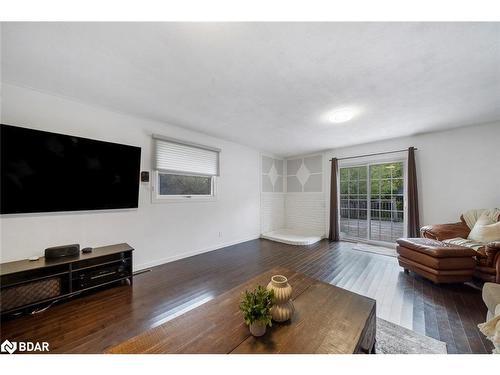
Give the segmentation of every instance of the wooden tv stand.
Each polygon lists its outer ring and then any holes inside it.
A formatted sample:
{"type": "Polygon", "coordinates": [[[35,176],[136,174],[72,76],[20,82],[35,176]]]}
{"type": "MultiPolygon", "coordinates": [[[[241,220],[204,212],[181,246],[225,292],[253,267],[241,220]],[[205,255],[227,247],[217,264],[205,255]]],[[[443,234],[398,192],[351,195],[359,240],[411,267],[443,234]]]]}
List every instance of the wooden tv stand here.
{"type": "Polygon", "coordinates": [[[95,248],[92,252],[71,257],[64,257],[47,261],[43,256],[36,261],[23,260],[0,264],[0,310],[2,316],[31,311],[42,305],[69,297],[104,286],[127,280],[132,284],[133,278],[133,273],[132,269],[133,261],[132,253],[134,249],[125,243],[95,248]]]}

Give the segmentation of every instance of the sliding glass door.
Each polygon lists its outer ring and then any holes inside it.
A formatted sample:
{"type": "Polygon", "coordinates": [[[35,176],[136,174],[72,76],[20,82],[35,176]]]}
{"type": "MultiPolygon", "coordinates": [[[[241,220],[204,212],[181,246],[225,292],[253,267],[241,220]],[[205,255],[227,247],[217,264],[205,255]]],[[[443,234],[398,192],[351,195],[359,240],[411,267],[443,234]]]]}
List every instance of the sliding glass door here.
{"type": "Polygon", "coordinates": [[[367,208],[368,202],[368,177],[367,166],[359,166],[361,167],[340,168],[340,235],[350,238],[361,238],[366,239],[368,235],[368,212],[367,208]]]}
{"type": "Polygon", "coordinates": [[[403,162],[371,164],[340,168],[340,234],[342,238],[382,242],[394,242],[397,238],[404,237],[404,178],[403,174],[404,168],[403,162]]]}

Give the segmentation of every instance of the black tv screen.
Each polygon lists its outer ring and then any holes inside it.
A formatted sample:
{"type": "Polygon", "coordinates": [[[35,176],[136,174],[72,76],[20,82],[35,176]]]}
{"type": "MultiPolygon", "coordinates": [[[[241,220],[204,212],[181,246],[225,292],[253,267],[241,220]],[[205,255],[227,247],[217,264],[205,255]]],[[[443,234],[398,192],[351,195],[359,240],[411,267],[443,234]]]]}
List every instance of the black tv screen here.
{"type": "Polygon", "coordinates": [[[1,155],[0,154],[1,171],[0,178],[1,214],[113,209],[134,208],[138,207],[140,163],[140,147],[119,144],[1,124],[0,129],[1,155]]]}

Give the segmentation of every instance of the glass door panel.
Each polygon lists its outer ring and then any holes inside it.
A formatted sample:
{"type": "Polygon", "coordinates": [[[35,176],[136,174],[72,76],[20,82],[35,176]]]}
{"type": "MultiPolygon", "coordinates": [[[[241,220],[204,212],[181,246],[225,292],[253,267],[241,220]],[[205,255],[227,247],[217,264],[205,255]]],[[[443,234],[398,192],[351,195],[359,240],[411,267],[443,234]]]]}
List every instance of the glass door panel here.
{"type": "Polygon", "coordinates": [[[394,163],[372,164],[352,167],[340,168],[340,228],[341,236],[347,238],[389,242],[393,242],[404,235],[404,189],[403,162],[392,162],[394,163]]]}
{"type": "Polygon", "coordinates": [[[340,230],[343,235],[350,238],[366,238],[368,234],[367,215],[367,170],[365,165],[360,167],[340,168],[340,230]]]}

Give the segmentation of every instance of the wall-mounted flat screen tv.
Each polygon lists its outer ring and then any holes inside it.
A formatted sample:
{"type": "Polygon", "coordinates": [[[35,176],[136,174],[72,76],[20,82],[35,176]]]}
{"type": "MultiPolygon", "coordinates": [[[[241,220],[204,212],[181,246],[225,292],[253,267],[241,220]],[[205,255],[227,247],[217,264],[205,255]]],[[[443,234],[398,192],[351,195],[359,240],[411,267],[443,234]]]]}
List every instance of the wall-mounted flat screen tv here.
{"type": "Polygon", "coordinates": [[[0,176],[1,214],[10,214],[67,211],[96,210],[134,208],[138,207],[140,164],[141,148],[137,147],[42,131],[2,124],[0,128],[1,153],[0,158],[1,169],[0,176]]]}

